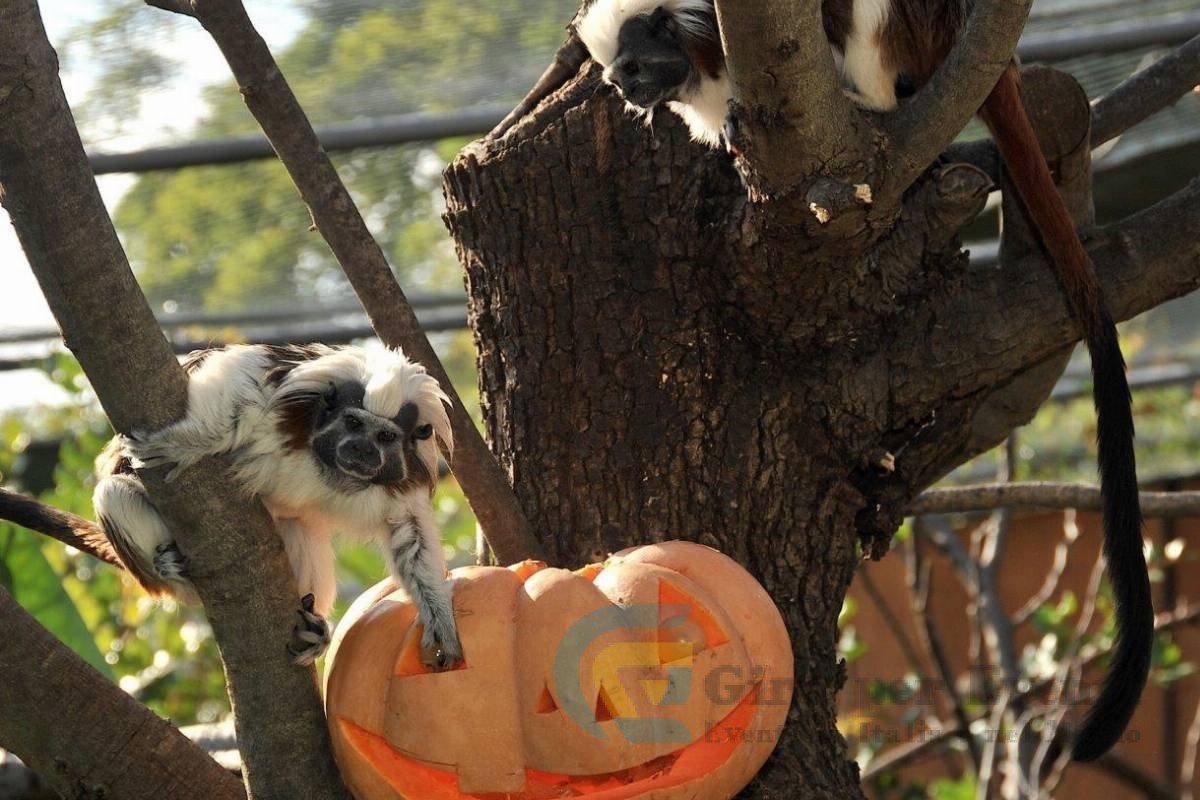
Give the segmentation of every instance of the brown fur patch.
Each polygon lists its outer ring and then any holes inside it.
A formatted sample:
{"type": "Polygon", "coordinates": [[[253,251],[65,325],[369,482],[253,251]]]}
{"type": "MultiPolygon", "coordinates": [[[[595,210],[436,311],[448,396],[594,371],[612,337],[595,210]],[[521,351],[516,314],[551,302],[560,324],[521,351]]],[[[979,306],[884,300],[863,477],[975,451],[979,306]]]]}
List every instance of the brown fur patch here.
{"type": "Polygon", "coordinates": [[[966,20],[968,10],[966,0],[893,0],[880,36],[884,66],[896,70],[913,88],[918,88],[929,80],[953,47],[966,20]]]}
{"type": "Polygon", "coordinates": [[[846,41],[852,28],[853,0],[826,0],[822,6],[823,27],[827,39],[841,50],[845,49],[846,41]]]}
{"type": "Polygon", "coordinates": [[[706,77],[714,79],[718,78],[725,72],[725,58],[721,42],[715,31],[715,19],[713,20],[713,36],[697,36],[690,33],[685,29],[680,31],[680,43],[697,70],[706,77]]]}
{"type": "Polygon", "coordinates": [[[277,386],[282,383],[289,373],[300,364],[317,359],[329,353],[327,349],[314,345],[262,345],[263,350],[275,365],[267,374],[265,378],[266,385],[277,386]]]}
{"type": "Polygon", "coordinates": [[[220,352],[226,349],[224,346],[208,348],[192,351],[182,358],[181,364],[186,374],[190,375],[199,370],[203,364],[213,353],[220,352]]]}
{"type": "Polygon", "coordinates": [[[297,451],[308,449],[322,398],[316,394],[305,393],[290,396],[279,405],[279,413],[276,427],[288,449],[297,451]]]}

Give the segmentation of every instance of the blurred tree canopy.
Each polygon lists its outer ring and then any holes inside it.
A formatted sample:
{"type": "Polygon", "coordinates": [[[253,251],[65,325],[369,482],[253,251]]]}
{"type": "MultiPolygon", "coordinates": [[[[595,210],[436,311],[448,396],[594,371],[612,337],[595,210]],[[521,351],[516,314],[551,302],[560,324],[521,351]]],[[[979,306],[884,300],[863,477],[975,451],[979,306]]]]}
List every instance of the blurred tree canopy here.
{"type": "MultiPolygon", "coordinates": [[[[288,11],[304,18],[298,34],[277,58],[310,117],[319,124],[421,111],[450,112],[480,103],[515,102],[562,39],[576,4],[559,0],[506,0],[473,6],[469,13],[451,0],[361,1],[346,3],[301,2],[288,11]]],[[[231,310],[311,304],[349,297],[349,288],[308,219],[283,168],[274,160],[229,166],[192,168],[140,176],[116,207],[114,219],[146,293],[154,306],[174,310],[231,310]]],[[[464,142],[448,141],[433,145],[374,149],[337,157],[337,166],[406,288],[444,287],[459,283],[458,268],[441,222],[440,168],[464,142]]],[[[107,13],[71,38],[98,60],[102,70],[80,118],[110,127],[135,110],[139,96],[167,79],[178,66],[160,47],[148,46],[139,35],[142,10],[123,3],[110,5],[107,13]],[[113,36],[129,45],[98,50],[87,43],[113,36]]],[[[195,126],[195,138],[242,135],[258,131],[233,83],[225,82],[203,90],[204,113],[195,126]]],[[[170,16],[150,10],[163,25],[181,25],[170,16]]]]}

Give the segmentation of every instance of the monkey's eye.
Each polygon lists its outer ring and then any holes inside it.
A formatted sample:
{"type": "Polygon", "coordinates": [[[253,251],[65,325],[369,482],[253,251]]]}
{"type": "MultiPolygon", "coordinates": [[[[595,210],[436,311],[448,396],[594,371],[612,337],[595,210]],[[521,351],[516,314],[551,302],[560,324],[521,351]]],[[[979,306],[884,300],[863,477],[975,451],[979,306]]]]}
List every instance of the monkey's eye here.
{"type": "Polygon", "coordinates": [[[419,440],[427,440],[433,435],[433,428],[431,424],[426,424],[416,428],[413,433],[413,438],[419,440]]]}
{"type": "Polygon", "coordinates": [[[387,444],[394,443],[398,438],[396,432],[385,430],[379,432],[376,438],[379,443],[387,444]]]}
{"type": "Polygon", "coordinates": [[[328,388],[324,394],[323,398],[327,406],[332,406],[336,404],[337,398],[337,390],[336,385],[330,383],[328,388]]]}
{"type": "Polygon", "coordinates": [[[628,60],[622,65],[621,69],[624,74],[628,76],[636,76],[640,71],[640,66],[638,62],[632,60],[628,60]]]}
{"type": "Polygon", "coordinates": [[[352,431],[357,431],[362,429],[363,425],[362,421],[356,417],[352,416],[346,416],[344,421],[346,429],[352,431]]]}

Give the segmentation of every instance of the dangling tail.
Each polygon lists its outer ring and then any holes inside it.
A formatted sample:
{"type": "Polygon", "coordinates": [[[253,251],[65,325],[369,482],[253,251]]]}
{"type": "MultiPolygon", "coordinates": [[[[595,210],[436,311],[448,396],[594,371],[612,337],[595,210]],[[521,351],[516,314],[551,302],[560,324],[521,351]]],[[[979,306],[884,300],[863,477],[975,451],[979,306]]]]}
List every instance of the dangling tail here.
{"type": "Polygon", "coordinates": [[[980,114],[991,129],[1013,183],[1058,272],[1073,316],[1083,334],[1092,362],[1094,402],[1098,417],[1098,459],[1103,502],[1104,552],[1116,606],[1117,636],[1107,677],[1074,742],[1072,757],[1078,761],[1091,761],[1103,755],[1120,739],[1136,708],[1149,673],[1154,632],[1154,618],[1148,574],[1143,551],[1142,524],[1133,441],[1134,431],[1130,394],[1115,325],[1103,297],[1092,262],[1083,247],[1067,208],[1057,189],[1021,99],[1018,70],[1014,66],[1005,71],[980,114]]]}

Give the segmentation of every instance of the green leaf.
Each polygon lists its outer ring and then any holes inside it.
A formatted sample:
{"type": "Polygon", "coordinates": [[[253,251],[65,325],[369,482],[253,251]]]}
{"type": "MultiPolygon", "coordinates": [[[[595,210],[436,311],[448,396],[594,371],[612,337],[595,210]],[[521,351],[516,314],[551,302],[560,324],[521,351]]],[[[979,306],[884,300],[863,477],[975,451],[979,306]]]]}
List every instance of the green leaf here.
{"type": "Polygon", "coordinates": [[[976,782],[973,776],[964,776],[961,780],[955,781],[947,779],[940,779],[935,781],[930,785],[929,796],[938,800],[974,800],[976,793],[976,782]]]}
{"type": "Polygon", "coordinates": [[[100,672],[111,678],[111,669],[105,662],[90,631],[72,600],[65,590],[61,579],[42,552],[42,543],[31,533],[19,530],[9,524],[0,524],[0,537],[7,540],[0,577],[6,588],[20,605],[56,637],[100,672]]]}

